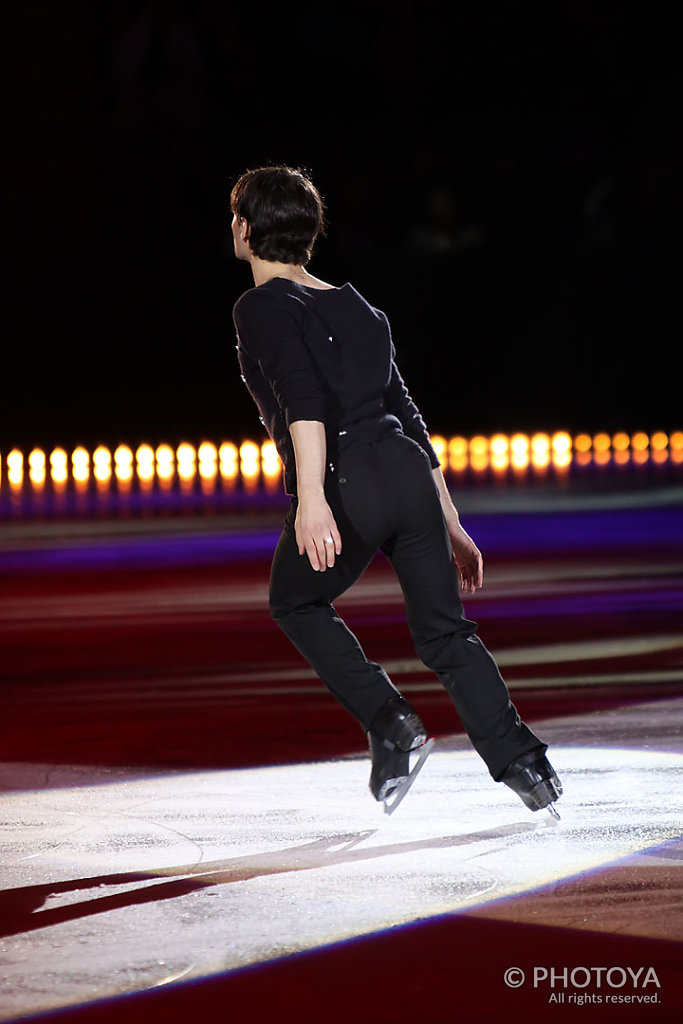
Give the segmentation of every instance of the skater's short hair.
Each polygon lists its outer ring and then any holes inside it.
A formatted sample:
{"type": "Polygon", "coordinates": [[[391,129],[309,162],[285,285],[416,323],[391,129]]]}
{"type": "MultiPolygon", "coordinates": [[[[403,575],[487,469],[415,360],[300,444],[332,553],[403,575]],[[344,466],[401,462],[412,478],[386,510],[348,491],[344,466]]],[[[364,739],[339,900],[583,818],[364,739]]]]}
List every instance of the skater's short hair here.
{"type": "Polygon", "coordinates": [[[324,202],[306,171],[280,165],[263,167],[247,171],[238,180],[231,191],[230,204],[232,213],[248,222],[250,230],[248,241],[252,254],[264,260],[305,266],[310,261],[317,236],[325,234],[324,202]]]}

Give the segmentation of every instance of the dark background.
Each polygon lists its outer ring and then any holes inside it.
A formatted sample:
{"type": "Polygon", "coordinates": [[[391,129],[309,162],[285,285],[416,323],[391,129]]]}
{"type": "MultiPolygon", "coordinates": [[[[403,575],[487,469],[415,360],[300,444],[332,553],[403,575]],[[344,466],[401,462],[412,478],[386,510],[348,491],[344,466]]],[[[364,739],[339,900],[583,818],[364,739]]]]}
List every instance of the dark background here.
{"type": "Polygon", "coordinates": [[[414,0],[269,5],[207,1],[57,2],[16,7],[5,30],[5,167],[2,271],[7,293],[2,346],[2,446],[257,437],[259,421],[237,373],[230,307],[251,282],[248,265],[233,261],[227,204],[230,187],[242,170],[268,162],[286,162],[310,169],[328,204],[330,227],[310,270],[334,283],[350,280],[390,317],[403,373],[433,433],[549,429],[680,429],[678,308],[681,141],[678,35],[653,4],[503,2],[452,5],[414,0]]]}

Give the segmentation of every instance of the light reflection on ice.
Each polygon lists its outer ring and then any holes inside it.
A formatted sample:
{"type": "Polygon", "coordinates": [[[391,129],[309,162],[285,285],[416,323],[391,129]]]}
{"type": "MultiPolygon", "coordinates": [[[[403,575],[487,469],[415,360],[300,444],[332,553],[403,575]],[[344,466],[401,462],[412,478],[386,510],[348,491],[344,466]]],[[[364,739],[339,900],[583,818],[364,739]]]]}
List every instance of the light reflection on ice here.
{"type": "Polygon", "coordinates": [[[195,976],[221,971],[444,913],[457,912],[582,873],[680,835],[683,786],[683,755],[642,750],[554,745],[552,759],[566,790],[557,807],[563,819],[556,824],[546,812],[530,813],[510,790],[492,782],[474,753],[436,749],[397,814],[387,817],[367,793],[368,761],[361,758],[257,769],[108,778],[82,769],[53,769],[50,788],[9,793],[0,799],[5,850],[2,885],[23,900],[8,932],[22,977],[9,987],[30,992],[34,974],[37,1009],[163,983],[171,963],[178,972],[195,976]],[[51,986],[45,988],[45,964],[50,964],[51,986]]]}

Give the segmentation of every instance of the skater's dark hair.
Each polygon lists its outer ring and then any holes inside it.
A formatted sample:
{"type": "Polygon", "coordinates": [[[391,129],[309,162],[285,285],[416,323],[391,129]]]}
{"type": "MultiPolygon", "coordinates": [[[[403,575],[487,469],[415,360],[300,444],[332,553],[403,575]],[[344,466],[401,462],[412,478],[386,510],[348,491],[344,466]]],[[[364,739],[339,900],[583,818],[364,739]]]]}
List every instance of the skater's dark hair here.
{"type": "Polygon", "coordinates": [[[264,260],[305,266],[311,258],[315,242],[319,234],[324,235],[325,222],[323,200],[307,173],[302,170],[280,165],[247,170],[238,180],[231,191],[230,202],[232,213],[248,222],[250,231],[248,241],[252,254],[264,260]]]}

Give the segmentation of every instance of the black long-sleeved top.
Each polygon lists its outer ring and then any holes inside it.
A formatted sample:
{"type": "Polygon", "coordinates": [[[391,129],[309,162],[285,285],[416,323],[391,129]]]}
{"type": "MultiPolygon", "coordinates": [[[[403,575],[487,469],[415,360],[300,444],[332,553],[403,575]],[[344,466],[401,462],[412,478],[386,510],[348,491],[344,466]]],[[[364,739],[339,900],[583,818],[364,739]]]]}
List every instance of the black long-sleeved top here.
{"type": "Polygon", "coordinates": [[[387,316],[367,303],[350,283],[333,289],[317,289],[282,278],[274,278],[244,293],[234,306],[233,317],[238,339],[237,351],[243,379],[261,413],[261,420],[275,444],[285,469],[285,490],[291,494],[296,494],[296,469],[289,425],[299,420],[321,421],[325,426],[329,462],[339,450],[350,445],[376,440],[388,432],[404,432],[426,451],[433,467],[440,465],[421,415],[410,397],[395,363],[395,352],[387,316]]]}

